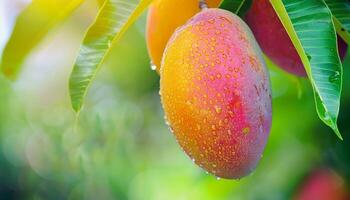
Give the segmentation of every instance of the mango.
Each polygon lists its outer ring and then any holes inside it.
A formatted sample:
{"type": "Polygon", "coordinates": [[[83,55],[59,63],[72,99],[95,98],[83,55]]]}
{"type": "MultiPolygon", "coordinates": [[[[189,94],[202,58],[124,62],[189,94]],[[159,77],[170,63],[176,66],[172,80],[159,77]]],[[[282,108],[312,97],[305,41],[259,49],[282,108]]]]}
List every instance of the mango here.
{"type": "MultiPolygon", "coordinates": [[[[253,4],[245,16],[245,20],[253,32],[257,41],[264,52],[273,62],[279,66],[284,70],[295,75],[300,76],[306,76],[306,72],[304,68],[301,60],[292,42],[279,19],[272,6],[268,0],[253,0],[253,4]]],[[[340,55],[341,59],[344,59],[346,53],[347,47],[346,43],[338,36],[338,48],[340,55]]]]}
{"type": "Polygon", "coordinates": [[[350,198],[349,190],[347,188],[345,184],[345,180],[339,175],[335,172],[330,169],[326,168],[322,168],[316,170],[309,175],[303,182],[293,199],[296,200],[349,200],[350,198]]]}
{"type": "MultiPolygon", "coordinates": [[[[200,11],[199,6],[199,0],[155,0],[151,5],[148,12],[147,22],[146,29],[146,39],[148,51],[151,58],[152,62],[155,66],[157,71],[159,72],[162,56],[167,43],[169,39],[177,28],[182,25],[193,16],[200,11]]],[[[221,0],[207,0],[208,7],[216,7],[220,5],[221,0]]]]}
{"type": "Polygon", "coordinates": [[[169,125],[181,147],[196,164],[218,177],[230,179],[237,179],[247,175],[255,168],[262,155],[269,134],[271,123],[271,94],[269,76],[260,49],[247,25],[237,16],[229,12],[219,9],[213,8],[204,10],[196,15],[183,26],[176,31],[169,41],[163,56],[160,74],[160,91],[163,108],[169,125]]]}

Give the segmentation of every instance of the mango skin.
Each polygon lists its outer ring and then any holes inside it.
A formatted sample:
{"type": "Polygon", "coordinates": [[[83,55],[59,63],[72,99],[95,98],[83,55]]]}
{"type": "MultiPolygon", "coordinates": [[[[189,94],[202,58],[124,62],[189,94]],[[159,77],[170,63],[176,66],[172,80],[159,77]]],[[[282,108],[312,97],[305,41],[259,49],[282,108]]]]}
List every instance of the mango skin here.
{"type": "Polygon", "coordinates": [[[161,68],[160,91],[162,103],[167,120],[178,142],[183,149],[194,162],[207,171],[221,178],[236,179],[248,175],[256,166],[261,157],[269,134],[271,123],[271,94],[269,76],[260,49],[248,27],[240,18],[227,11],[219,9],[206,9],[195,16],[183,26],[177,30],[170,40],[164,54],[161,68]]]}
{"type": "MultiPolygon", "coordinates": [[[[176,29],[186,23],[187,19],[188,20],[200,11],[199,6],[199,0],[155,0],[151,5],[148,12],[146,30],[146,39],[148,51],[152,61],[155,66],[158,72],[161,65],[161,61],[164,50],[168,41],[176,29]]],[[[216,7],[220,5],[221,0],[207,0],[208,7],[216,7]]]]}
{"type": "MultiPolygon", "coordinates": [[[[252,5],[245,17],[245,20],[251,29],[254,34],[257,41],[264,52],[273,62],[279,66],[284,70],[290,73],[301,77],[306,76],[306,72],[304,68],[301,60],[288,35],[278,17],[269,1],[270,0],[254,0],[252,5]]],[[[338,48],[341,59],[344,59],[346,53],[347,47],[346,43],[338,36],[338,48]]]]}

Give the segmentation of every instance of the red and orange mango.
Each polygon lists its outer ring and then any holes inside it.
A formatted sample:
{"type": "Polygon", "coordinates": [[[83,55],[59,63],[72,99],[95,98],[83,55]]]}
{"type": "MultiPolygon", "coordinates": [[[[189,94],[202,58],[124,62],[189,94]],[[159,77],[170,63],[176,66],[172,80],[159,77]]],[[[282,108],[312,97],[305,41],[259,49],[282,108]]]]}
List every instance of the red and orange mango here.
{"type": "Polygon", "coordinates": [[[176,138],[182,148],[195,163],[214,175],[224,178],[240,178],[250,173],[256,166],[261,157],[268,137],[271,124],[271,95],[269,77],[260,49],[248,27],[239,17],[221,9],[205,9],[190,20],[183,26],[176,31],[169,41],[163,56],[160,85],[161,98],[165,114],[176,138]]]}
{"type": "MultiPolygon", "coordinates": [[[[295,75],[300,76],[306,76],[306,72],[304,68],[301,60],[292,42],[279,19],[272,6],[268,0],[253,0],[253,4],[248,12],[245,17],[245,20],[250,27],[253,32],[255,37],[265,54],[276,64],[286,71],[295,75]]],[[[343,60],[347,49],[347,44],[338,36],[338,48],[340,56],[343,60]]]]}
{"type": "Polygon", "coordinates": [[[332,170],[326,168],[324,169],[319,169],[315,171],[307,177],[299,189],[296,195],[293,199],[296,200],[349,200],[350,196],[346,187],[344,179],[332,170]]]}

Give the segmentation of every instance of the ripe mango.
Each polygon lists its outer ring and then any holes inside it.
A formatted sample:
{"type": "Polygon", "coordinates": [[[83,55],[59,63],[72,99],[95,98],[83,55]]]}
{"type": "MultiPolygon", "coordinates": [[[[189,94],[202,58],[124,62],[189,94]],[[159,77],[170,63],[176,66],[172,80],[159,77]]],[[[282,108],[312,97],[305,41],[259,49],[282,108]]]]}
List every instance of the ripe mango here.
{"type": "MultiPolygon", "coordinates": [[[[155,66],[158,72],[160,67],[163,53],[166,45],[169,39],[176,29],[178,27],[186,23],[187,19],[188,20],[200,11],[199,6],[199,0],[155,0],[151,5],[148,12],[147,22],[146,29],[146,39],[148,51],[152,61],[155,66]]],[[[207,0],[208,7],[216,7],[220,5],[221,0],[207,0]]]]}
{"type": "MultiPolygon", "coordinates": [[[[245,20],[251,29],[254,35],[260,46],[266,55],[276,64],[286,71],[295,75],[300,76],[306,76],[306,72],[304,68],[301,60],[292,42],[279,19],[272,6],[268,0],[253,0],[253,4],[245,16],[245,20]]],[[[345,42],[338,36],[338,48],[341,59],[345,57],[347,46],[345,42]]]]}
{"type": "Polygon", "coordinates": [[[195,16],[175,32],[168,43],[163,57],[161,69],[160,91],[162,103],[168,123],[181,147],[195,163],[209,172],[219,177],[231,179],[240,178],[250,173],[256,166],[261,157],[269,134],[271,123],[271,94],[269,76],[260,49],[247,25],[237,16],[227,11],[213,8],[204,10],[195,16]]]}
{"type": "Polygon", "coordinates": [[[298,191],[296,195],[293,199],[296,200],[349,200],[350,196],[346,187],[344,179],[335,172],[329,169],[325,168],[323,169],[319,169],[313,172],[308,176],[302,184],[298,191]]]}

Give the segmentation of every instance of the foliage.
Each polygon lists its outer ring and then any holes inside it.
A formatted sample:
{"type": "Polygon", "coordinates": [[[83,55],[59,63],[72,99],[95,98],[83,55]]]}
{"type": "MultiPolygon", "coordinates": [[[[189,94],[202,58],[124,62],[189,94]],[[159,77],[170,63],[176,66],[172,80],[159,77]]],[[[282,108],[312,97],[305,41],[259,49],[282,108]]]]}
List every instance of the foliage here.
{"type": "Polygon", "coordinates": [[[37,46],[48,32],[67,18],[70,17],[75,9],[84,1],[82,0],[49,0],[51,1],[43,0],[34,0],[32,4],[25,9],[17,19],[16,25],[3,53],[1,65],[3,73],[10,78],[15,78],[20,70],[21,65],[30,52],[37,46]],[[30,29],[26,28],[30,26],[30,29]]]}
{"type": "Polygon", "coordinates": [[[341,138],[337,125],[337,120],[340,104],[340,97],[342,85],[342,65],[337,50],[337,37],[335,31],[331,13],[324,2],[316,0],[303,1],[291,0],[272,0],[271,2],[278,14],[300,56],[305,68],[312,86],[314,88],[316,107],[319,117],[329,126],[335,131],[339,138],[341,138]],[[317,23],[313,20],[318,19],[317,23]]]}
{"type": "Polygon", "coordinates": [[[2,56],[2,68],[6,77],[14,78],[16,73],[24,73],[14,84],[0,75],[0,192],[2,198],[23,199],[186,199],[290,199],[303,176],[316,166],[323,165],[334,167],[349,180],[349,138],[350,60],[349,53],[344,63],[344,72],[341,78],[342,67],[335,52],[328,52],[336,46],[334,29],[349,43],[349,11],[349,1],[333,0],[317,1],[318,8],[322,11],[320,16],[306,10],[308,4],[316,1],[304,0],[272,0],[298,51],[310,76],[309,80],[296,78],[281,71],[268,60],[273,92],[273,125],[267,147],[260,164],[253,174],[240,181],[219,180],[201,171],[186,158],[163,122],[163,115],[159,101],[157,75],[150,70],[143,34],[145,17],[140,13],[147,7],[149,0],[143,4],[122,4],[130,7],[121,21],[111,21],[110,17],[118,15],[118,8],[113,5],[131,2],[126,0],[110,0],[101,7],[97,4],[90,4],[101,10],[94,23],[89,29],[79,50],[79,45],[86,29],[80,24],[89,23],[85,16],[94,13],[89,6],[81,8],[74,17],[69,17],[81,2],[74,4],[64,4],[68,9],[47,9],[48,18],[35,18],[32,7],[41,0],[35,0],[20,15],[2,56]],[[329,110],[334,128],[340,102],[339,125],[344,141],[339,141],[318,123],[313,100],[314,91],[321,94],[319,100],[316,94],[317,109],[323,120],[325,109],[329,110]],[[80,121],[75,125],[75,115],[70,108],[67,82],[76,51],[81,57],[87,48],[91,54],[76,59],[75,70],[70,79],[78,93],[70,92],[75,111],[84,103],[85,112],[80,113],[80,121]],[[319,90],[323,83],[321,78],[328,79],[331,73],[315,74],[319,67],[317,63],[326,61],[333,64],[325,66],[334,72],[339,71],[339,80],[325,85],[332,89],[332,94],[327,94],[328,89],[319,90]],[[316,38],[310,43],[305,39],[307,35],[299,32],[309,27],[303,23],[310,23],[325,30],[325,38],[316,38]],[[318,48],[317,53],[309,46],[313,44],[326,44],[328,48],[318,48]],[[97,27],[104,32],[93,32],[101,19],[109,26],[97,27]],[[301,16],[307,14],[326,17],[322,23],[313,17],[301,16]],[[99,68],[99,75],[91,85],[92,80],[99,68]],[[48,33],[52,33],[50,40],[44,40],[48,33]],[[328,19],[331,12],[333,23],[328,19]],[[28,62],[21,66],[26,57],[28,62]],[[91,58],[94,64],[86,62],[91,58]],[[90,83],[91,91],[86,93],[90,83]],[[34,48],[36,53],[29,56],[34,48]],[[103,45],[95,45],[102,40],[103,45]],[[322,52],[322,57],[314,56],[322,52]],[[302,2],[289,6],[293,2],[302,2]],[[304,10],[297,16],[298,10],[304,10]],[[86,100],[82,99],[87,94],[86,100]]]}
{"type": "Polygon", "coordinates": [[[142,12],[151,2],[151,0],[141,0],[137,2],[130,1],[106,0],[101,9],[95,21],[88,31],[85,37],[75,64],[70,79],[69,86],[73,109],[78,113],[80,110],[89,85],[94,77],[105,56],[112,47],[113,43],[116,43],[133,22],[139,17],[142,12]]]}
{"type": "MultiPolygon", "coordinates": [[[[337,124],[337,119],[339,111],[342,85],[342,67],[336,47],[337,47],[335,29],[349,43],[349,16],[350,2],[342,0],[328,0],[324,2],[317,0],[308,1],[304,0],[270,0],[287,31],[302,60],[315,94],[316,109],[322,121],[332,128],[341,139],[337,124]]],[[[114,0],[98,1],[102,5],[94,23],[90,27],[84,39],[70,78],[69,85],[70,94],[73,108],[76,112],[80,111],[89,86],[110,49],[116,44],[128,28],[151,2],[151,0],[132,1],[114,0]]],[[[6,76],[14,78],[21,64],[33,47],[37,45],[51,28],[68,16],[82,1],[77,0],[68,4],[64,3],[59,4],[55,1],[45,1],[46,3],[37,0],[23,12],[17,21],[16,26],[3,54],[2,68],[6,76]],[[23,30],[24,23],[34,24],[30,34],[23,30]],[[19,48],[18,44],[26,44],[24,48],[19,48]],[[58,4],[63,9],[55,9],[58,4]],[[54,11],[58,10],[61,12],[52,12],[50,8],[54,11]],[[28,42],[29,38],[36,38],[28,42]],[[21,49],[19,54],[17,49],[21,49]]],[[[242,16],[249,7],[252,1],[244,0],[223,0],[220,7],[229,10],[242,16]]]]}

